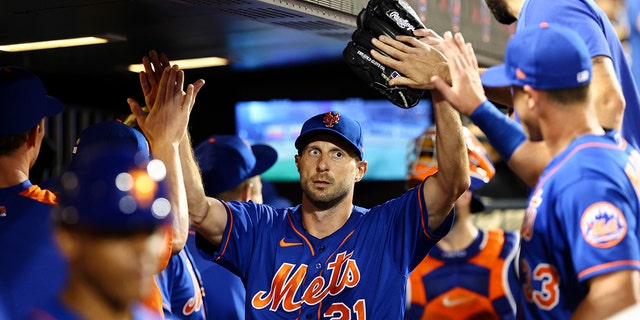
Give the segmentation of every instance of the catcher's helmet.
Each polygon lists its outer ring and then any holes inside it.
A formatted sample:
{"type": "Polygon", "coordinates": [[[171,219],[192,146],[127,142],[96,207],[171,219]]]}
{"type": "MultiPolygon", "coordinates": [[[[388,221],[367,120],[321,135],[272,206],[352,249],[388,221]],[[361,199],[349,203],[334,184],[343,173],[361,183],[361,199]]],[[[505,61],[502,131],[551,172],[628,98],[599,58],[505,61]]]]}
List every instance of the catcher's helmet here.
{"type": "MultiPolygon", "coordinates": [[[[422,135],[416,139],[415,160],[412,164],[409,170],[409,180],[413,186],[420,182],[437,171],[436,144],[435,145],[436,135],[436,130],[435,126],[430,126],[422,135]]],[[[463,131],[467,142],[471,180],[471,184],[470,189],[473,191],[485,185],[495,174],[495,168],[486,151],[482,144],[468,128],[463,127],[463,131]]]]}

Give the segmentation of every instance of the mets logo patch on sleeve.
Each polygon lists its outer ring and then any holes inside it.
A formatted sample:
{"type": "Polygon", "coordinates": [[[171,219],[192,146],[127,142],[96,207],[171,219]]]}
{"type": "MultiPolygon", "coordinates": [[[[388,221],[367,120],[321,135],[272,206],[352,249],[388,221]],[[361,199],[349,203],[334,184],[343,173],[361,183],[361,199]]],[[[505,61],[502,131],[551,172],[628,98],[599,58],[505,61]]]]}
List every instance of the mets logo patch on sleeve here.
{"type": "Polygon", "coordinates": [[[627,231],[627,225],[626,220],[619,208],[608,202],[599,202],[590,206],[583,212],[580,223],[583,237],[587,243],[595,247],[602,248],[609,248],[614,246],[620,242],[625,236],[627,231]]]}

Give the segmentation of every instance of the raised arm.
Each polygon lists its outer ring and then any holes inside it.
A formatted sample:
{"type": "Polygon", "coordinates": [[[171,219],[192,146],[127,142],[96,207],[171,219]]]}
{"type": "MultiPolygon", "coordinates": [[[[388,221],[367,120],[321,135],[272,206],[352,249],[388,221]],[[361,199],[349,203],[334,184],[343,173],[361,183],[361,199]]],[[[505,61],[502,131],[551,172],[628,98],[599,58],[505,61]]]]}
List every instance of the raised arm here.
{"type": "Polygon", "coordinates": [[[163,161],[166,167],[166,179],[174,214],[173,230],[172,253],[176,254],[185,246],[188,235],[189,224],[187,200],[180,160],[178,147],[180,142],[185,135],[190,113],[194,104],[197,93],[205,82],[199,82],[195,85],[191,84],[187,87],[187,91],[183,93],[184,81],[184,72],[177,66],[164,68],[157,83],[156,94],[147,101],[153,101],[149,106],[149,113],[143,112],[141,107],[137,101],[131,98],[127,99],[131,109],[135,116],[139,126],[149,142],[153,158],[163,161]]]}
{"type": "Polygon", "coordinates": [[[432,230],[438,227],[452,210],[456,201],[470,187],[470,180],[468,159],[466,141],[464,136],[459,113],[455,111],[448,102],[443,99],[440,93],[434,90],[432,96],[436,129],[436,154],[439,170],[425,181],[424,196],[428,214],[428,224],[432,230]]]}
{"type": "Polygon", "coordinates": [[[619,132],[622,128],[622,121],[626,102],[611,59],[605,56],[597,56],[592,58],[593,70],[591,89],[592,95],[596,108],[596,112],[600,125],[607,129],[615,129],[619,132]]]}
{"type": "MultiPolygon", "coordinates": [[[[190,136],[187,130],[185,134],[180,142],[178,147],[183,184],[186,191],[186,197],[188,205],[187,225],[193,227],[201,234],[210,241],[216,245],[220,244],[227,219],[226,212],[219,201],[205,195],[204,188],[199,168],[195,160],[190,136]]],[[[140,82],[147,105],[153,105],[156,97],[163,69],[171,65],[168,57],[163,53],[158,53],[154,50],[150,50],[148,57],[143,57],[143,65],[146,71],[140,73],[140,82]]],[[[204,84],[204,80],[199,80],[194,83],[196,94],[204,84]]]]}
{"type": "MultiPolygon", "coordinates": [[[[453,207],[455,202],[470,186],[469,168],[466,141],[464,136],[459,113],[452,108],[449,102],[445,100],[443,93],[458,90],[457,82],[466,81],[463,74],[451,72],[453,88],[441,77],[432,77],[434,89],[431,94],[434,107],[434,115],[436,130],[436,155],[438,164],[438,171],[425,181],[424,195],[429,217],[429,227],[434,228],[439,226],[453,207]]],[[[457,48],[449,48],[453,43],[443,43],[442,51],[448,60],[448,68],[458,68],[460,64],[472,64],[457,53],[457,48]]]]}
{"type": "Polygon", "coordinates": [[[209,241],[215,245],[220,245],[223,233],[227,223],[227,216],[225,208],[219,200],[206,196],[199,168],[195,159],[191,142],[188,134],[181,143],[179,148],[185,186],[187,191],[187,196],[189,207],[189,215],[192,227],[194,228],[209,241]]]}

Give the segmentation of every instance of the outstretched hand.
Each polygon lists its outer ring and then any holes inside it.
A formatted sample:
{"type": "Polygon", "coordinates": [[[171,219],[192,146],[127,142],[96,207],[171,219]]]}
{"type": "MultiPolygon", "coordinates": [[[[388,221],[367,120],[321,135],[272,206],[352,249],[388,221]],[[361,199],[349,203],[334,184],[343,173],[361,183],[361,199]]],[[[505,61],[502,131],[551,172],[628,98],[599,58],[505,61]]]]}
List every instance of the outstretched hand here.
{"type": "Polygon", "coordinates": [[[190,113],[195,103],[197,94],[204,84],[204,80],[200,79],[193,84],[188,84],[186,92],[183,91],[184,83],[184,71],[179,69],[176,64],[172,67],[165,67],[159,80],[153,86],[149,92],[155,92],[155,95],[149,95],[149,101],[153,101],[153,104],[148,105],[149,109],[149,113],[143,112],[141,105],[134,99],[130,97],[127,101],[130,106],[132,112],[136,117],[138,124],[150,143],[152,150],[155,146],[167,144],[171,144],[178,145],[182,140],[186,134],[190,113]]]}
{"type": "Polygon", "coordinates": [[[432,47],[441,52],[440,44],[444,39],[433,30],[431,29],[415,29],[414,32],[414,36],[418,38],[422,42],[432,47]]]}
{"type": "Polygon", "coordinates": [[[433,85],[452,106],[462,114],[468,116],[483,102],[487,99],[485,95],[478,71],[478,63],[471,43],[466,43],[463,37],[459,32],[452,36],[451,32],[446,32],[440,46],[443,53],[447,57],[451,80],[451,85],[446,81],[440,77],[436,76],[432,78],[433,85]]]}
{"type": "Polygon", "coordinates": [[[144,96],[146,105],[151,107],[154,103],[157,92],[158,86],[165,68],[171,66],[170,62],[166,54],[162,53],[158,54],[155,50],[150,50],[149,55],[143,57],[142,61],[145,71],[140,72],[139,79],[144,96]]]}
{"type": "Polygon", "coordinates": [[[426,36],[420,39],[410,36],[397,36],[395,40],[387,36],[382,36],[372,39],[372,44],[388,56],[383,55],[375,50],[371,50],[370,54],[375,59],[384,65],[394,69],[403,74],[388,81],[388,85],[404,85],[416,89],[430,90],[434,88],[431,81],[432,76],[437,75],[443,78],[447,79],[449,74],[446,58],[438,48],[439,44],[438,36],[432,31],[420,31],[416,30],[414,34],[426,36]]]}

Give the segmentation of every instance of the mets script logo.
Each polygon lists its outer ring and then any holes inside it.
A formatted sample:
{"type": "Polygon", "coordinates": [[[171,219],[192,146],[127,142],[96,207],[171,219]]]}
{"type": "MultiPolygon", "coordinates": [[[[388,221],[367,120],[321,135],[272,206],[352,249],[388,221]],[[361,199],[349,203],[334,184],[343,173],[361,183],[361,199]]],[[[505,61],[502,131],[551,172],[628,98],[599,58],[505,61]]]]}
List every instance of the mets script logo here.
{"type": "MultiPolygon", "coordinates": [[[[203,303],[203,298],[202,294],[203,290],[200,286],[196,273],[192,267],[191,263],[186,263],[187,269],[190,276],[191,283],[190,286],[193,287],[193,293],[185,303],[182,309],[183,315],[187,316],[198,312],[202,309],[203,303]]],[[[183,255],[184,259],[188,259],[185,252],[181,250],[180,255],[183,255]]]]}
{"type": "Polygon", "coordinates": [[[323,122],[326,127],[333,127],[334,125],[339,123],[340,114],[338,113],[333,114],[332,112],[328,112],[324,114],[323,122]]]}
{"type": "Polygon", "coordinates": [[[327,279],[321,276],[314,277],[306,288],[301,288],[306,276],[308,266],[304,264],[299,265],[296,270],[296,265],[286,263],[282,264],[274,276],[272,280],[270,291],[260,291],[253,295],[251,302],[253,307],[257,309],[269,308],[272,311],[276,311],[280,308],[288,312],[294,311],[300,308],[302,304],[313,305],[320,303],[323,299],[329,295],[335,296],[347,288],[352,288],[358,285],[361,277],[359,269],[355,260],[351,259],[353,252],[348,253],[342,252],[336,255],[335,259],[327,264],[327,269],[329,273],[327,279]],[[300,299],[296,301],[296,293],[303,289],[300,299]]]}
{"type": "Polygon", "coordinates": [[[599,202],[590,206],[583,212],[580,223],[583,237],[585,241],[595,247],[602,248],[609,248],[614,246],[620,242],[626,235],[627,227],[626,219],[618,207],[608,202],[599,202]]]}

